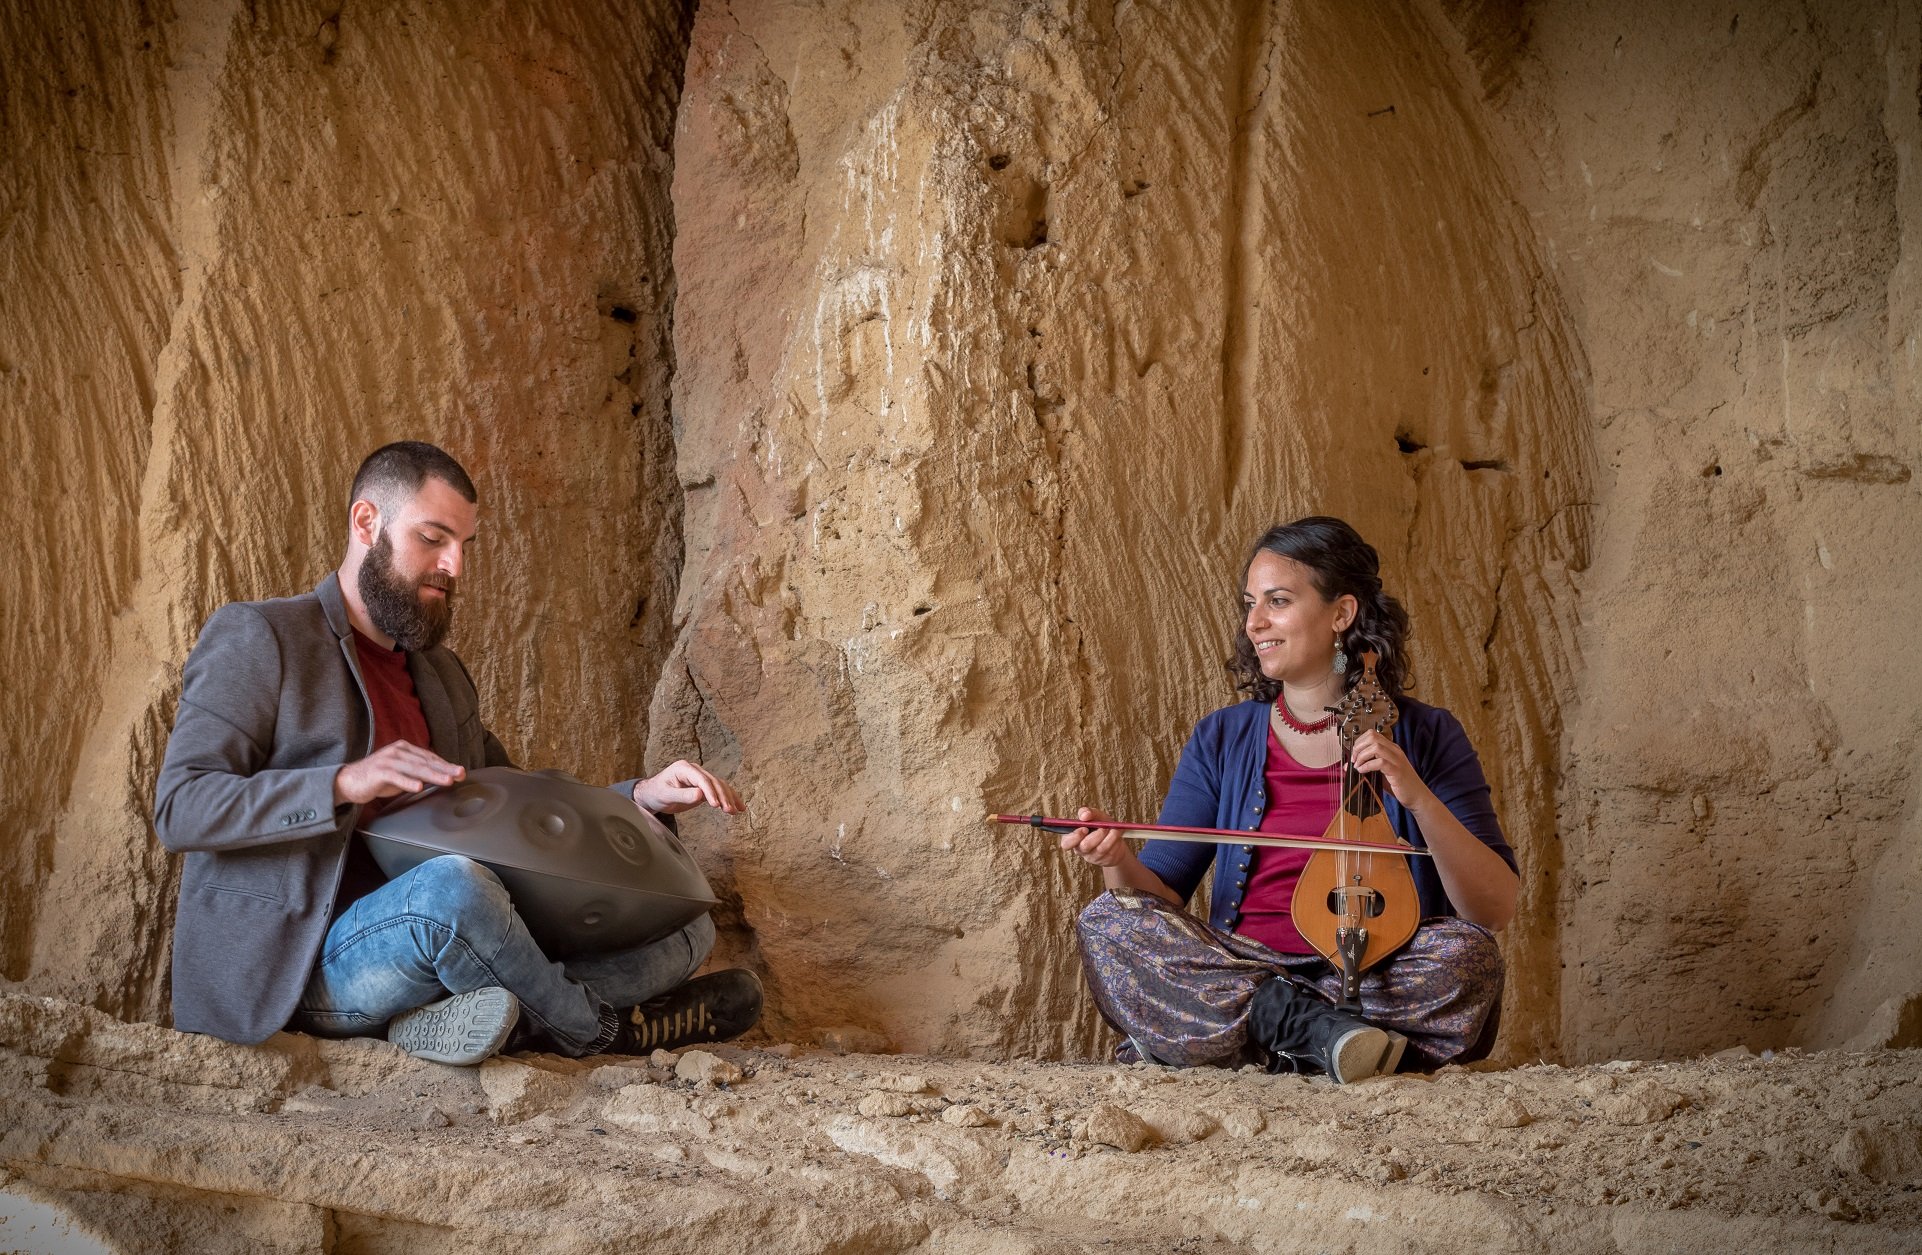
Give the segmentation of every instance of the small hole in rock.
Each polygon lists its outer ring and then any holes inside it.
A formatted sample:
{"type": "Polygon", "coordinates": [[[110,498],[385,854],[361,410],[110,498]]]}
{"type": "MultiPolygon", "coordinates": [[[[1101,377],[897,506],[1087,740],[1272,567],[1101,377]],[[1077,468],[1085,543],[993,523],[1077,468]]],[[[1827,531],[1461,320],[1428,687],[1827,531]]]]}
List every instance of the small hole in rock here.
{"type": "Polygon", "coordinates": [[[999,171],[1006,169],[1011,163],[1010,155],[1005,154],[995,154],[989,158],[988,163],[992,170],[999,171]]]}

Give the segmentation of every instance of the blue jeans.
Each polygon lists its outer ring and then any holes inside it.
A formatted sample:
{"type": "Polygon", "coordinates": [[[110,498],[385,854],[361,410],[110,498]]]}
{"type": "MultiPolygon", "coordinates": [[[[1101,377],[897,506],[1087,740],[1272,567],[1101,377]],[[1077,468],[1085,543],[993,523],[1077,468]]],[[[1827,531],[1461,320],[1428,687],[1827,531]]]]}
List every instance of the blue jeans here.
{"type": "Polygon", "coordinates": [[[374,1035],[395,1016],[447,996],[489,986],[503,986],[520,1001],[523,1023],[543,1033],[566,1054],[579,1055],[606,1046],[613,1015],[606,1009],[640,1003],[685,982],[708,956],[716,933],[707,915],[659,940],[635,948],[558,963],[549,960],[533,940],[494,873],[467,857],[451,855],[431,859],[358,900],[330,926],[315,969],[289,1027],[328,1037],[374,1035]]]}

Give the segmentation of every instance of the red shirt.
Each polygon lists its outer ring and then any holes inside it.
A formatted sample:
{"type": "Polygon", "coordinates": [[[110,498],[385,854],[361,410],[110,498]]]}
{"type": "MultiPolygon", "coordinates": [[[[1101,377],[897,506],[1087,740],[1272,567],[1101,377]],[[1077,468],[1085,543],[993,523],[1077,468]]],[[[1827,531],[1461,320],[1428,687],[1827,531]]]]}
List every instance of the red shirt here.
{"type": "Polygon", "coordinates": [[[374,719],[373,751],[400,739],[424,748],[430,748],[430,732],[417,696],[405,652],[396,648],[384,648],[355,629],[354,636],[357,659],[374,719]]]}
{"type": "MultiPolygon", "coordinates": [[[[357,661],[372,712],[374,725],[373,751],[399,740],[430,749],[430,732],[415,690],[405,651],[383,647],[355,629],[353,635],[357,661]]],[[[337,919],[353,902],[377,888],[386,881],[359,834],[353,835],[332,916],[337,919]]],[[[388,799],[377,799],[362,808],[358,821],[364,824],[379,814],[388,799]]]]}
{"type": "MultiPolygon", "coordinates": [[[[1258,831],[1278,835],[1321,836],[1335,816],[1338,799],[1340,765],[1317,768],[1304,767],[1290,756],[1270,726],[1264,778],[1267,807],[1258,831]]],[[[1258,846],[1236,931],[1283,954],[1309,954],[1315,952],[1291,921],[1290,905],[1295,886],[1313,851],[1258,846]]]]}

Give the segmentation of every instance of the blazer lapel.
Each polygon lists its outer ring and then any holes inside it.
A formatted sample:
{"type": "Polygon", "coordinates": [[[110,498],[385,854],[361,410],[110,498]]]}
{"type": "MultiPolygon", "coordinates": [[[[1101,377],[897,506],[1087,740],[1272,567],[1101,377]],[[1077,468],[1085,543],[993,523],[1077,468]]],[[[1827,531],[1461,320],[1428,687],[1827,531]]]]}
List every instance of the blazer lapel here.
{"type": "Polygon", "coordinates": [[[313,591],[320,604],[330,629],[337,638],[337,642],[361,700],[361,711],[366,732],[359,751],[362,756],[372,753],[375,732],[372,706],[359,665],[358,655],[337,572],[330,572],[313,591]]]}
{"type": "Polygon", "coordinates": [[[417,697],[429,728],[432,751],[451,762],[459,762],[458,718],[447,690],[438,672],[425,653],[409,652],[407,658],[417,697]]]}

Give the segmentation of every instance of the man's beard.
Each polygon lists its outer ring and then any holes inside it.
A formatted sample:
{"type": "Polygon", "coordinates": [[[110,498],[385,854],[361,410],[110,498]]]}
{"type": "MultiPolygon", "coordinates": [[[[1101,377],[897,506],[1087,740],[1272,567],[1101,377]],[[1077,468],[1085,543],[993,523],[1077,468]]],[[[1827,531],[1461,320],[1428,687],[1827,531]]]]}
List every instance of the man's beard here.
{"type": "Polygon", "coordinates": [[[394,639],[399,647],[411,653],[431,649],[442,641],[451,625],[454,580],[443,572],[431,571],[414,581],[395,570],[391,540],[384,527],[362,564],[358,576],[358,590],[373,626],[394,639]],[[419,591],[426,586],[444,589],[443,598],[424,599],[419,591]]]}

